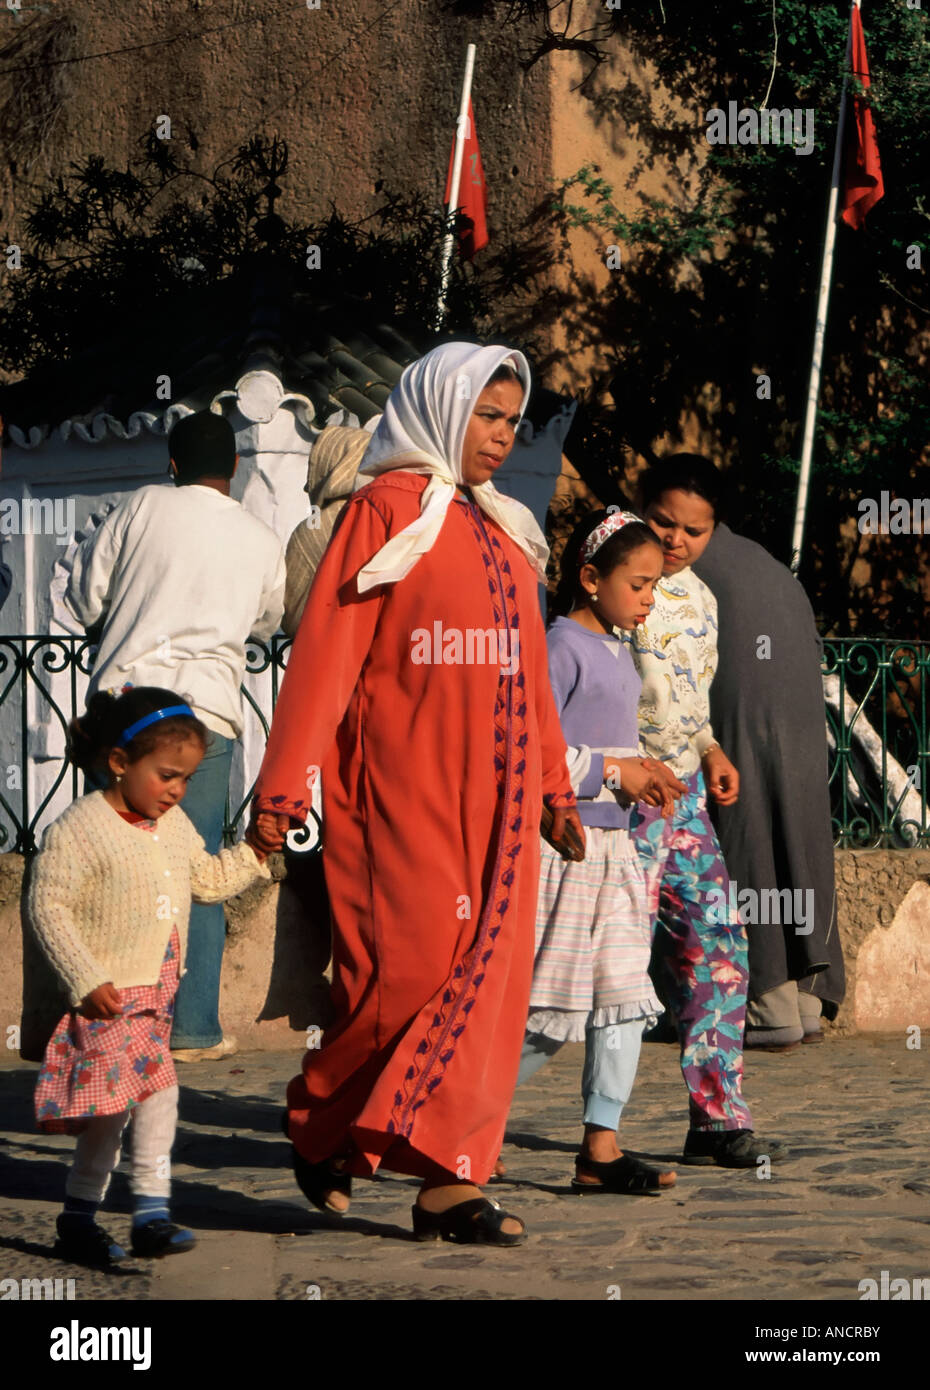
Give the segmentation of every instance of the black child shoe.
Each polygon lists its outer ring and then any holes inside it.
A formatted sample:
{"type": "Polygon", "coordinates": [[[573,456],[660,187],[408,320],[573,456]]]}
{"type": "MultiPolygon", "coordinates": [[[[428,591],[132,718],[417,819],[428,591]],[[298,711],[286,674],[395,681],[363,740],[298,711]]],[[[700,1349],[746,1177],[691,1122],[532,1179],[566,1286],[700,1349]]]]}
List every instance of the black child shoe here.
{"type": "Polygon", "coordinates": [[[789,1147],[778,1141],[760,1139],[751,1129],[740,1129],[725,1131],[704,1131],[689,1129],[681,1162],[693,1165],[713,1165],[737,1168],[756,1168],[760,1159],[767,1159],[771,1162],[783,1160],[789,1155],[789,1147]]]}
{"type": "Polygon", "coordinates": [[[56,1224],[58,1239],[55,1249],[59,1256],[73,1262],[104,1269],[116,1267],[129,1259],[127,1252],[113,1240],[102,1226],[94,1222],[69,1220],[67,1214],[63,1213],[58,1216],[56,1224]]]}
{"type": "Polygon", "coordinates": [[[137,1256],[156,1257],[189,1251],[197,1242],[191,1231],[161,1218],[157,1218],[145,1223],[133,1227],[131,1239],[132,1251],[137,1256]]]}

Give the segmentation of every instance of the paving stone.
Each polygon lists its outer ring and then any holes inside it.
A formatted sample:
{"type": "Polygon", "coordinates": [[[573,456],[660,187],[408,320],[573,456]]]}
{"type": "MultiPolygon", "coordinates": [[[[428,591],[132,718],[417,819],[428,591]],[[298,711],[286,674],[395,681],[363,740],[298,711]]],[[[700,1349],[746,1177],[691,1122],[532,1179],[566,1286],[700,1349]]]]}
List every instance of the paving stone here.
{"type": "Polygon", "coordinates": [[[484,1256],[472,1254],[457,1254],[434,1258],[425,1261],[425,1267],[432,1268],[445,1268],[462,1269],[474,1267],[484,1263],[484,1256]]]}
{"type": "Polygon", "coordinates": [[[756,1210],[740,1208],[738,1216],[725,1211],[692,1211],[689,1215],[691,1220],[729,1220],[734,1226],[738,1227],[740,1222],[751,1220],[763,1220],[769,1222],[794,1217],[802,1218],[803,1214],[800,1210],[782,1210],[774,1214],[770,1208],[765,1208],[756,1210]]]}
{"type": "MultiPolygon", "coordinates": [[[[294,1072],[293,1054],[244,1054],[229,1064],[192,1064],[183,1071],[179,1141],[175,1153],[175,1212],[199,1233],[197,1251],[174,1260],[135,1263],[132,1274],[82,1270],[54,1256],[54,1221],[73,1141],[31,1131],[31,1095],[36,1069],[21,1063],[0,1074],[4,1141],[0,1141],[0,1277],[76,1279],[77,1297],[98,1301],[221,1297],[300,1301],[330,1300],[607,1300],[618,1287],[625,1302],[658,1299],[858,1300],[858,1282],[887,1268],[891,1277],[927,1277],[930,1177],[926,1164],[930,1131],[930,1070],[921,1052],[903,1055],[899,1039],[829,1039],[821,1048],[750,1060],[746,1086],[758,1132],[785,1140],[792,1154],[763,1180],[753,1171],[679,1165],[688,1110],[675,1048],[645,1046],[636,1091],[624,1117],[621,1142],[629,1151],[677,1166],[678,1185],[660,1196],[576,1196],[568,1189],[581,1132],[578,1087],[583,1048],[568,1044],[516,1098],[502,1154],[509,1173],[488,1192],[526,1221],[530,1239],[515,1250],[415,1242],[409,1224],[416,1181],[392,1174],[357,1183],[350,1216],[332,1217],[310,1210],[294,1181],[278,1124],[284,1088],[294,1072]]],[[[131,1199],[125,1162],[114,1178],[104,1220],[115,1236],[127,1237],[131,1199]]]]}
{"type": "Polygon", "coordinates": [[[913,1160],[901,1158],[859,1156],[855,1158],[817,1167],[814,1171],[819,1175],[833,1175],[848,1172],[879,1174],[905,1169],[913,1169],[913,1160]]]}
{"type": "Polygon", "coordinates": [[[816,1184],[813,1190],[828,1193],[833,1196],[861,1199],[876,1197],[884,1195],[884,1189],[864,1184],[860,1185],[838,1184],[816,1184]]]}
{"type": "Polygon", "coordinates": [[[927,1250],[926,1241],[910,1239],[905,1236],[897,1236],[893,1234],[885,1234],[881,1236],[871,1236],[863,1238],[863,1244],[871,1246],[877,1246],[882,1252],[897,1251],[904,1253],[913,1253],[925,1254],[927,1250]]]}
{"type": "Polygon", "coordinates": [[[811,1251],[804,1251],[793,1249],[788,1249],[781,1251],[769,1253],[766,1258],[781,1262],[794,1263],[813,1266],[827,1262],[831,1257],[811,1251]]]}
{"type": "Polygon", "coordinates": [[[701,1188],[690,1195],[693,1202],[708,1202],[729,1203],[734,1201],[759,1200],[789,1200],[788,1194],[773,1187],[774,1179],[758,1179],[753,1175],[752,1186],[735,1184],[728,1189],[712,1188],[701,1188]]]}

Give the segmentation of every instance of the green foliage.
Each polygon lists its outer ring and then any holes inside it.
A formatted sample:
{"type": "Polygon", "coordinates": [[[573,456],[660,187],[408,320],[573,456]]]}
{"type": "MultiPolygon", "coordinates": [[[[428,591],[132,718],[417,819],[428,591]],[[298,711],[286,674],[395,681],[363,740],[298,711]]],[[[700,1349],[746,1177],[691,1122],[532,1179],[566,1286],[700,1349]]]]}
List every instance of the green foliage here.
{"type": "MultiPolygon", "coordinates": [[[[574,347],[609,351],[610,367],[591,387],[602,408],[592,432],[611,437],[615,461],[631,450],[648,455],[663,437],[677,438],[683,415],[696,421],[707,451],[735,468],[740,491],[734,522],[787,559],[848,22],[849,4],[777,0],[778,54],[773,73],[772,6],[755,0],[665,5],[629,1],[616,28],[661,80],[649,85],[628,61],[615,82],[602,64],[586,89],[597,119],[644,148],[623,190],[616,190],[599,170],[587,165],[557,188],[553,208],[576,298],[565,328],[574,347]],[[768,90],[768,108],[814,109],[815,148],[806,157],[785,146],[707,145],[705,111],[729,102],[761,109],[768,90]],[[606,292],[575,270],[567,237],[581,227],[593,236],[602,255],[611,243],[622,247],[622,269],[613,271],[606,292]],[[771,376],[772,400],[758,400],[756,377],[771,376]],[[661,173],[663,193],[643,192],[643,178],[661,173]]],[[[849,579],[860,541],[839,528],[857,513],[856,502],[885,488],[916,496],[925,471],[930,419],[924,357],[930,298],[924,275],[906,268],[906,247],[927,242],[926,192],[930,167],[924,130],[930,101],[930,50],[926,13],[895,4],[865,7],[864,18],[872,78],[871,95],[886,191],[861,232],[839,225],[810,508],[805,578],[829,624],[873,626],[868,592],[849,610],[849,579]]]]}
{"type": "MultiPolygon", "coordinates": [[[[31,379],[35,410],[48,409],[42,393],[54,383],[57,408],[82,413],[106,400],[136,409],[147,400],[157,374],[169,374],[186,352],[216,353],[227,342],[243,342],[253,308],[281,319],[289,346],[300,351],[301,315],[346,297],[367,303],[370,313],[387,322],[414,321],[421,337],[430,332],[439,292],[440,249],[445,230],[444,213],[418,196],[404,197],[376,185],[382,201],[373,215],[353,222],[333,207],[310,224],[288,221],[276,211],[288,167],[285,145],[256,136],[209,176],[195,170],[178,151],[182,140],[161,141],[151,133],[132,167],[119,171],[93,155],[41,194],[27,218],[21,270],[5,272],[0,290],[0,367],[9,379],[31,379]],[[320,271],[307,268],[309,246],[320,248],[320,271]]],[[[495,329],[490,306],[526,275],[513,246],[502,245],[493,257],[483,254],[478,270],[453,255],[445,330],[472,333],[495,329]]]]}

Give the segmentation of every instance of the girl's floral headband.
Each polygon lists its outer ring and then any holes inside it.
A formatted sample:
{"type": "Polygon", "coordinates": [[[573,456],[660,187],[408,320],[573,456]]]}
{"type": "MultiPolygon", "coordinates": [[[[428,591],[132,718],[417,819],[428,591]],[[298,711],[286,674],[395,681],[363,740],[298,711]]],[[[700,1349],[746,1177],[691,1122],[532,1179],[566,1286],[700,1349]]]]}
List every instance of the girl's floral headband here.
{"type": "Polygon", "coordinates": [[[608,515],[588,536],[582,548],[579,560],[579,566],[589,563],[594,555],[607,540],[613,534],[629,523],[641,521],[641,518],[630,512],[616,511],[608,515]]]}

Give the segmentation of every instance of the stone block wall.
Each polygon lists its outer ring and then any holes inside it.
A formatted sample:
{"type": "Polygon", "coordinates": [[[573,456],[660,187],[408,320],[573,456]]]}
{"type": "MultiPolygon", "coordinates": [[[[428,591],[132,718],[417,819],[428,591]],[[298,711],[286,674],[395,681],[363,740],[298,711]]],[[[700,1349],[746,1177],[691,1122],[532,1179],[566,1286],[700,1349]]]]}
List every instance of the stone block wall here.
{"type": "Polygon", "coordinates": [[[930,850],[898,851],[870,850],[843,850],[836,854],[836,881],[838,917],[847,970],[847,996],[833,1027],[846,1035],[856,1032],[897,1032],[913,1025],[930,1029],[930,858],[930,850]]]}

